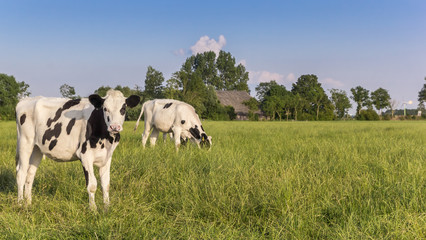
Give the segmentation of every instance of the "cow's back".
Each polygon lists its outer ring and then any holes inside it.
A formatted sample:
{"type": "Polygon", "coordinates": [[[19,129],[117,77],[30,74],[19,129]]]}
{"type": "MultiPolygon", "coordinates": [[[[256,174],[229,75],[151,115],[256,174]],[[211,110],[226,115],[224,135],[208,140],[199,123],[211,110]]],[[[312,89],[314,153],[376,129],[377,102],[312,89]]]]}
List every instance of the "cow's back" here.
{"type": "Polygon", "coordinates": [[[41,152],[53,159],[64,161],[73,160],[77,159],[76,152],[79,147],[80,142],[84,140],[84,136],[87,120],[93,110],[93,108],[86,99],[79,99],[73,100],[61,98],[54,98],[36,97],[34,98],[27,98],[20,101],[16,107],[18,138],[25,138],[32,139],[35,145],[39,147],[41,152]]]}
{"type": "Polygon", "coordinates": [[[152,101],[150,105],[152,113],[151,116],[151,121],[154,127],[163,132],[170,132],[175,119],[175,114],[174,114],[176,106],[183,102],[177,101],[179,100],[165,99],[157,99],[152,101]]]}

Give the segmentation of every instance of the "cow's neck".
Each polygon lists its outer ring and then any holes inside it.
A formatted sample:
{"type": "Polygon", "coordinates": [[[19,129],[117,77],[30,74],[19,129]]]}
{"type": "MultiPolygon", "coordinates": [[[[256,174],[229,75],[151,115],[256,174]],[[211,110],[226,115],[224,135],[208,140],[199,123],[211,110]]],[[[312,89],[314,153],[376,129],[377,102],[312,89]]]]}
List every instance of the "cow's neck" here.
{"type": "Polygon", "coordinates": [[[86,140],[89,140],[91,144],[95,144],[100,140],[107,139],[111,144],[114,142],[118,142],[120,138],[120,134],[118,133],[111,133],[107,130],[107,126],[104,119],[104,114],[102,109],[98,109],[94,109],[92,113],[89,119],[88,118],[86,133],[86,140]]]}

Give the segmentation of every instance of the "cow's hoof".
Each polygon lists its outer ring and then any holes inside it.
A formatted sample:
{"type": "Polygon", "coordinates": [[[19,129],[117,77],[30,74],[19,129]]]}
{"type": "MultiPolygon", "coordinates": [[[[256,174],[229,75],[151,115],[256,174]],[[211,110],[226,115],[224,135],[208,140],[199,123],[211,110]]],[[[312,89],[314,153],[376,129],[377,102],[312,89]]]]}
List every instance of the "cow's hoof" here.
{"type": "Polygon", "coordinates": [[[89,205],[90,212],[91,211],[95,213],[97,213],[97,206],[94,204],[93,204],[89,205]]]}

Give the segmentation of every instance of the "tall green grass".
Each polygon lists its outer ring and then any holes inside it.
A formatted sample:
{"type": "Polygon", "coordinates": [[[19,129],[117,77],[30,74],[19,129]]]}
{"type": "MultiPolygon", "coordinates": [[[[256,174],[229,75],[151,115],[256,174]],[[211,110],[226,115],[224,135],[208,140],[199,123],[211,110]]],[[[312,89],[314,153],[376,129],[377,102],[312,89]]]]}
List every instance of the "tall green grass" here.
{"type": "Polygon", "coordinates": [[[155,148],[141,149],[141,129],[136,133],[132,132],[134,122],[126,122],[120,144],[114,154],[111,172],[111,205],[108,211],[102,210],[102,195],[99,187],[96,197],[99,212],[94,213],[89,210],[84,175],[80,162],[57,163],[48,159],[43,160],[36,175],[33,191],[33,205],[29,207],[19,207],[16,202],[15,165],[16,131],[14,122],[0,122],[2,133],[0,141],[0,238],[7,239],[153,239],[366,239],[426,239],[426,122],[204,122],[203,125],[208,134],[213,136],[213,147],[209,152],[190,145],[182,148],[176,154],[173,143],[158,141],[155,148]]]}

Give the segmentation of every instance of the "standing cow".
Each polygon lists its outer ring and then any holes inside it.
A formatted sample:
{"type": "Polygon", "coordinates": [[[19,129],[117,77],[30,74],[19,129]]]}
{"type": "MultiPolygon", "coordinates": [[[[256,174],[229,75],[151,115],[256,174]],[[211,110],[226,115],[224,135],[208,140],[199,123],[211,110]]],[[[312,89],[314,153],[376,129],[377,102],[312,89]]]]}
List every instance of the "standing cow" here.
{"type": "Polygon", "coordinates": [[[120,140],[120,133],[123,129],[122,125],[125,118],[126,107],[134,107],[139,103],[140,97],[133,95],[126,99],[120,91],[109,90],[104,98],[94,94],[86,98],[73,100],[61,98],[47,98],[43,97],[25,98],[18,103],[16,109],[17,133],[17,146],[16,161],[18,193],[18,202],[22,203],[25,195],[27,204],[31,204],[31,191],[35,174],[42,158],[43,154],[56,161],[63,162],[81,160],[85,176],[87,189],[89,196],[89,205],[92,210],[96,210],[95,193],[97,186],[93,165],[99,167],[104,204],[108,207],[109,201],[110,168],[112,155],[120,140]]]}
{"type": "Polygon", "coordinates": [[[154,100],[148,101],[143,104],[141,112],[135,126],[134,131],[138,127],[141,116],[144,114],[145,129],[142,138],[142,145],[145,147],[147,139],[152,128],[152,132],[150,138],[150,144],[154,146],[160,132],[167,133],[172,133],[177,151],[183,139],[185,141],[189,139],[198,145],[210,147],[212,143],[211,140],[211,136],[207,136],[204,130],[200,120],[193,107],[186,103],[177,100],[167,99],[156,99],[154,100]]]}

